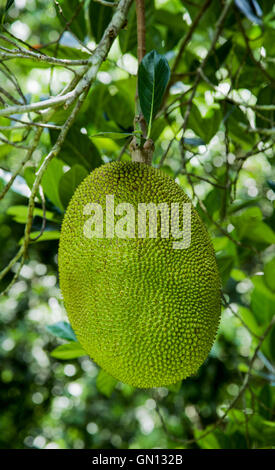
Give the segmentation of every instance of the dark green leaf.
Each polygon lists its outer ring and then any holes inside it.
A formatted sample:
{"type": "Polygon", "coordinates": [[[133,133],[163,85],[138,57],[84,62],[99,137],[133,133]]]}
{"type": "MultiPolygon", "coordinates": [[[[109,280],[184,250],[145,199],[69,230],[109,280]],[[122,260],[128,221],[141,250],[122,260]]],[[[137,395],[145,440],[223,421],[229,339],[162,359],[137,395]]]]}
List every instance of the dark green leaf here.
{"type": "Polygon", "coordinates": [[[207,144],[217,132],[219,128],[221,122],[222,116],[219,108],[211,108],[203,118],[197,106],[193,104],[190,114],[188,123],[188,127],[192,129],[196,135],[197,135],[207,144]]]}
{"type": "Polygon", "coordinates": [[[154,50],[153,50],[144,57],[140,64],[138,72],[138,90],[141,109],[148,125],[148,135],[149,137],[152,124],[152,121],[158,110],[161,104],[164,93],[170,77],[170,70],[169,65],[165,57],[160,55],[154,50]]]}
{"type": "Polygon", "coordinates": [[[267,326],[274,314],[275,294],[270,291],[266,285],[264,281],[263,276],[255,276],[251,279],[254,285],[254,288],[251,295],[251,308],[256,318],[259,325],[264,327],[267,326]]]}
{"type": "MultiPolygon", "coordinates": [[[[95,168],[102,164],[100,154],[97,148],[86,134],[82,134],[77,126],[73,126],[68,133],[65,141],[58,156],[58,158],[62,160],[70,166],[77,164],[81,165],[89,172],[95,168]]],[[[55,140],[56,132],[51,132],[52,140],[53,142],[55,140]]]]}
{"type": "Polygon", "coordinates": [[[273,362],[275,362],[275,327],[274,325],[270,333],[269,342],[269,347],[270,357],[273,362]]]}
{"type": "Polygon", "coordinates": [[[59,0],[58,5],[55,2],[55,7],[57,14],[57,16],[63,28],[68,23],[70,23],[70,29],[77,37],[79,39],[83,41],[85,38],[87,32],[86,29],[86,24],[84,12],[84,5],[80,6],[79,0],[59,0]],[[59,6],[60,5],[62,12],[62,14],[59,10],[59,6]],[[76,10],[78,12],[76,15],[76,10]]]}
{"type": "Polygon", "coordinates": [[[216,73],[218,69],[220,69],[223,64],[226,60],[229,53],[232,47],[232,39],[230,38],[221,46],[214,50],[212,54],[210,54],[207,64],[204,71],[206,76],[213,82],[217,85],[218,81],[216,77],[216,73]]]}
{"type": "Polygon", "coordinates": [[[14,2],[14,0],[6,0],[6,4],[4,8],[4,6],[2,6],[2,4],[4,5],[5,4],[5,0],[2,0],[1,4],[0,5],[0,22],[4,22],[5,18],[5,15],[14,2]]]}
{"type": "MultiPolygon", "coordinates": [[[[268,128],[273,126],[274,125],[274,121],[275,113],[273,110],[269,111],[265,111],[261,110],[256,114],[256,126],[259,128],[268,128]]],[[[257,105],[275,105],[275,93],[274,89],[270,86],[265,86],[267,87],[262,88],[259,93],[257,99],[257,105]]]]}
{"type": "Polygon", "coordinates": [[[51,352],[51,356],[55,358],[64,360],[68,359],[72,359],[80,357],[87,355],[87,354],[80,344],[76,341],[73,341],[68,343],[60,345],[51,352]]]}
{"type": "Polygon", "coordinates": [[[64,208],[66,208],[69,202],[77,187],[85,177],[89,174],[87,170],[82,166],[77,164],[75,165],[68,171],[62,176],[59,182],[59,196],[64,208]]]}
{"type": "Polygon", "coordinates": [[[49,332],[54,335],[62,339],[70,341],[77,341],[76,337],[73,330],[72,329],[71,325],[67,322],[63,321],[61,321],[54,324],[50,325],[46,327],[49,332]]]}
{"type": "Polygon", "coordinates": [[[240,240],[245,239],[251,240],[256,243],[269,244],[275,243],[275,234],[269,226],[262,221],[262,214],[260,208],[256,207],[252,207],[242,211],[237,215],[231,216],[232,223],[236,228],[240,240]]]}
{"type": "Polygon", "coordinates": [[[58,190],[59,182],[64,173],[63,168],[64,164],[58,159],[53,159],[49,164],[47,170],[44,174],[41,181],[43,190],[45,194],[55,206],[62,210],[64,209],[62,203],[60,199],[58,190]]]}
{"type": "MultiPolygon", "coordinates": [[[[111,20],[113,13],[113,9],[107,6],[101,5],[93,0],[89,2],[89,18],[91,31],[92,35],[97,43],[99,43],[102,37],[104,32],[111,20]]],[[[111,2],[114,0],[110,0],[111,2]]]]}
{"type": "MultiPolygon", "coordinates": [[[[126,27],[120,31],[119,36],[119,43],[121,51],[123,54],[131,52],[136,55],[137,43],[137,33],[136,10],[136,6],[134,1],[128,14],[127,23],[126,27]]],[[[152,46],[152,37],[154,33],[155,28],[152,28],[152,24],[154,20],[154,10],[155,12],[154,2],[151,0],[145,0],[146,39],[147,49],[150,49],[152,46]]]]}
{"type": "Polygon", "coordinates": [[[266,419],[271,419],[272,415],[272,398],[271,394],[270,387],[267,383],[261,390],[258,397],[258,409],[261,416],[266,419]]]}
{"type": "Polygon", "coordinates": [[[133,128],[133,124],[135,111],[134,106],[134,100],[126,92],[119,90],[115,95],[111,96],[109,100],[106,103],[104,109],[109,119],[113,120],[123,131],[128,131],[133,128]]]}
{"type": "Polygon", "coordinates": [[[240,145],[246,150],[250,150],[254,144],[255,140],[255,135],[246,132],[245,127],[249,128],[250,126],[249,122],[246,116],[240,109],[233,105],[227,105],[228,109],[228,113],[225,117],[225,121],[227,121],[228,131],[229,135],[232,139],[234,141],[240,145]]]}
{"type": "Polygon", "coordinates": [[[267,182],[270,188],[275,192],[275,181],[268,180],[267,182]]]}
{"type": "Polygon", "coordinates": [[[228,237],[222,236],[224,237],[218,237],[213,239],[213,243],[216,253],[217,262],[219,269],[220,274],[222,278],[223,283],[225,284],[229,277],[232,270],[236,264],[237,255],[236,246],[232,241],[227,238],[228,237]]]}
{"type": "Polygon", "coordinates": [[[6,3],[5,11],[9,11],[8,10],[12,5],[14,2],[14,0],[7,0],[6,3]]]}
{"type": "Polygon", "coordinates": [[[174,384],[172,384],[166,387],[169,391],[176,393],[178,393],[180,389],[182,384],[182,380],[174,384]]]}

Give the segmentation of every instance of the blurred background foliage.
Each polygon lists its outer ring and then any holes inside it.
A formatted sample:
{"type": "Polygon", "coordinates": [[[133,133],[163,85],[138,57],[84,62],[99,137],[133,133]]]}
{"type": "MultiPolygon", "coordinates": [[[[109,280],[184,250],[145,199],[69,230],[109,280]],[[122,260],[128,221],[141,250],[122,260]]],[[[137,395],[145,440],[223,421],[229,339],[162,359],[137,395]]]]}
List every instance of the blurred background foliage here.
{"type": "MultiPolygon", "coordinates": [[[[269,0],[233,1],[221,25],[219,20],[225,1],[150,0],[146,2],[147,32],[147,50],[155,49],[166,56],[172,71],[168,91],[162,107],[154,121],[152,137],[156,146],[153,163],[175,178],[189,195],[208,228],[213,241],[223,282],[223,312],[217,340],[208,358],[197,375],[167,389],[138,390],[116,381],[101,371],[81,350],[68,324],[58,285],[57,255],[60,226],[65,209],[76,186],[89,172],[102,163],[118,159],[129,160],[129,137],[101,132],[131,133],[133,129],[137,66],[135,5],[130,8],[127,26],[120,32],[57,158],[52,161],[41,183],[46,200],[46,228],[36,242],[30,244],[27,259],[19,275],[6,295],[0,297],[1,410],[0,427],[0,448],[231,448],[275,448],[275,325],[271,325],[275,312],[275,177],[274,164],[275,60],[275,7],[269,0]],[[197,78],[202,63],[204,72],[197,78]]],[[[56,58],[87,59],[99,41],[112,15],[112,9],[94,1],[74,1],[17,0],[9,2],[7,13],[1,3],[2,27],[0,42],[1,109],[23,99],[28,103],[42,100],[59,93],[75,74],[71,67],[52,66],[42,61],[24,58],[4,59],[5,49],[14,49],[8,38],[21,47],[56,58]]],[[[15,171],[19,171],[10,190],[0,202],[0,247],[1,269],[7,265],[21,242],[27,217],[28,196],[37,170],[56,139],[57,129],[44,129],[39,143],[25,166],[19,167],[25,153],[23,146],[32,144],[33,128],[16,126],[16,120],[0,117],[0,192],[15,171]]],[[[43,208],[38,195],[31,236],[39,235],[43,221],[43,208]]],[[[50,122],[61,126],[71,110],[58,107],[50,122]]],[[[18,262],[1,282],[2,289],[7,288],[18,268],[18,262]]]]}

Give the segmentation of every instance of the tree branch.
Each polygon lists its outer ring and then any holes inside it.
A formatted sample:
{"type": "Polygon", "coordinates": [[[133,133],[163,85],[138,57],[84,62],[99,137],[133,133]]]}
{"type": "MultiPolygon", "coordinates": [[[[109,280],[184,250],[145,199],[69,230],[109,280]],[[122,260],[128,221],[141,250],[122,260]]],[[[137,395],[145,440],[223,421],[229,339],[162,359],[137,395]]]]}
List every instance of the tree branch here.
{"type": "MultiPolygon", "coordinates": [[[[128,12],[133,0],[121,0],[118,5],[113,17],[93,55],[89,60],[89,65],[83,72],[83,78],[78,77],[66,88],[71,90],[73,84],[75,86],[74,90],[64,94],[64,89],[61,95],[50,99],[45,102],[32,104],[19,107],[13,106],[0,111],[0,115],[4,116],[15,113],[22,114],[23,112],[50,108],[43,116],[49,120],[54,107],[64,104],[68,107],[72,102],[76,100],[73,110],[62,127],[55,144],[43,161],[36,175],[29,200],[27,220],[24,233],[24,241],[22,246],[6,268],[0,274],[0,280],[6,275],[18,260],[22,257],[21,262],[12,282],[17,278],[26,256],[29,243],[35,205],[35,198],[43,176],[51,160],[57,156],[60,150],[69,130],[75,119],[84,101],[102,63],[105,59],[115,38],[125,22],[128,12]]],[[[13,176],[2,192],[5,195],[15,178],[15,174],[13,176]]],[[[39,138],[43,130],[43,127],[37,129],[36,137],[39,143],[39,138]]],[[[23,162],[23,167],[33,153],[33,148],[29,152],[26,158],[23,162]]],[[[3,292],[6,293],[8,288],[3,292]]],[[[22,163],[19,172],[22,167],[22,163]]]]}
{"type": "Polygon", "coordinates": [[[136,4],[137,26],[137,44],[138,44],[137,48],[138,62],[140,63],[145,55],[146,53],[146,38],[145,17],[145,1],[143,0],[136,0],[136,4]]]}

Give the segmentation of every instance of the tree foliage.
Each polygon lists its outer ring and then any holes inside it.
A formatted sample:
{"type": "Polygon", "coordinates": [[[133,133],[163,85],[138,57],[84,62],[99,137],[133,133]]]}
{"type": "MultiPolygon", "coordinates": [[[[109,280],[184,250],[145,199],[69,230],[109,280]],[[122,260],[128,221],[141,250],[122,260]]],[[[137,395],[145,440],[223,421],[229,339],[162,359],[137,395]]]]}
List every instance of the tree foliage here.
{"type": "MultiPolygon", "coordinates": [[[[57,250],[60,227],[66,207],[76,187],[89,172],[105,162],[130,159],[129,143],[134,133],[135,101],[138,65],[135,4],[130,0],[117,2],[21,0],[1,2],[0,63],[0,238],[1,262],[0,285],[4,294],[0,298],[1,343],[0,438],[2,448],[261,448],[274,447],[275,381],[275,250],[275,173],[274,169],[275,103],[275,9],[269,0],[207,0],[200,2],[173,0],[146,0],[146,44],[150,57],[163,56],[155,71],[156,89],[167,89],[156,113],[153,108],[144,111],[152,125],[150,136],[156,144],[152,164],[173,176],[189,195],[211,234],[223,283],[223,312],[218,337],[209,357],[196,376],[169,388],[138,390],[116,381],[85,356],[68,323],[58,288],[57,269],[57,250]]],[[[143,69],[139,75],[140,96],[148,78],[143,69]]]]}

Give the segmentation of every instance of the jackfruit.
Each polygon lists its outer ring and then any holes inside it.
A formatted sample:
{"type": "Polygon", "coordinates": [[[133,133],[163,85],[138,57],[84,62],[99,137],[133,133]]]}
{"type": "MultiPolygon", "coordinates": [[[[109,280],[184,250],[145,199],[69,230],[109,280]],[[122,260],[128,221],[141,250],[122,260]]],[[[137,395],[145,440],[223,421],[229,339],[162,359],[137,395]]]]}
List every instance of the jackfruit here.
{"type": "MultiPolygon", "coordinates": [[[[127,384],[143,388],[166,386],[194,374],[205,360],[215,339],[220,317],[221,300],[219,275],[212,243],[205,227],[184,191],[174,180],[159,170],[142,163],[130,162],[114,162],[100,166],[84,179],[75,192],[68,206],[62,225],[58,257],[61,290],[69,319],[79,341],[89,356],[110,375],[127,384]],[[137,217],[130,227],[125,223],[124,239],[117,235],[112,223],[123,225],[123,210],[111,220],[106,202],[108,198],[116,204],[129,203],[137,215],[140,203],[168,204],[170,220],[172,215],[171,204],[188,204],[191,209],[191,242],[189,247],[184,249],[175,248],[175,242],[170,229],[161,231],[161,213],[157,213],[157,231],[152,235],[156,238],[149,237],[149,219],[144,219],[148,230],[145,235],[138,233],[137,217]],[[102,214],[95,217],[96,211],[90,203],[102,206],[102,214]],[[97,236],[90,235],[92,227],[94,229],[97,236]]],[[[183,228],[183,240],[189,240],[184,231],[184,217],[178,218],[183,228]]]]}

